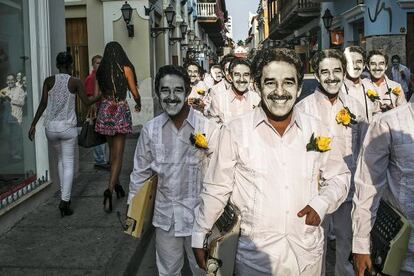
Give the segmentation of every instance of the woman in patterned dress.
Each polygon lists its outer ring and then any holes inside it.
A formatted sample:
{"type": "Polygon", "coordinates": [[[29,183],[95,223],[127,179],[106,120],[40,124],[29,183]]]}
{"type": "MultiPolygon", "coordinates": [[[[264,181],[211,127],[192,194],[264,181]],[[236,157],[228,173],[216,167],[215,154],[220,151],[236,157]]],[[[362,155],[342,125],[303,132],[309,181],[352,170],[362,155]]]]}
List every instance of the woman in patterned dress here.
{"type": "Polygon", "coordinates": [[[95,131],[106,136],[110,150],[111,168],[111,172],[108,187],[104,192],[104,209],[107,213],[112,211],[112,193],[114,189],[118,198],[124,197],[125,193],[119,181],[119,176],[121,169],[126,135],[132,132],[132,126],[131,113],[126,100],[127,90],[131,92],[136,103],[135,111],[139,112],[141,108],[141,101],[137,86],[137,79],[134,67],[120,44],[113,41],[106,45],[101,63],[96,73],[96,94],[102,93],[102,100],[98,110],[95,131]],[[105,205],[108,201],[108,207],[105,205]]]}

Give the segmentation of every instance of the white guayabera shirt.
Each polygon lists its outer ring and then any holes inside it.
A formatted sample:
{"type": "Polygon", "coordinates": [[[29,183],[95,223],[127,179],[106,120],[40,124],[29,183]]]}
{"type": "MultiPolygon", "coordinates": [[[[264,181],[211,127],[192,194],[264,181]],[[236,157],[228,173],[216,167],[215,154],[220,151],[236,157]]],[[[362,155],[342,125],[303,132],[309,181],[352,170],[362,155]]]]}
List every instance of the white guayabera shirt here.
{"type": "Polygon", "coordinates": [[[241,232],[237,252],[237,261],[263,273],[270,273],[274,275],[297,275],[311,265],[319,261],[323,253],[323,228],[305,225],[305,217],[299,218],[296,214],[308,204],[319,214],[322,221],[326,214],[334,212],[346,198],[349,188],[350,174],[341,156],[333,149],[324,153],[305,150],[313,132],[317,136],[329,136],[327,128],[319,121],[308,115],[294,110],[292,121],[281,137],[270,124],[262,108],[258,107],[254,111],[234,119],[222,128],[218,147],[212,158],[203,183],[200,205],[197,209],[192,238],[192,247],[202,248],[205,235],[219,217],[229,199],[241,210],[241,232]]]}
{"type": "Polygon", "coordinates": [[[399,106],[406,103],[405,95],[403,90],[400,84],[396,82],[391,80],[386,76],[385,75],[385,80],[378,86],[369,79],[370,78],[363,79],[363,84],[366,89],[371,89],[375,90],[378,94],[379,95],[381,104],[386,104],[388,105],[393,104],[394,107],[399,106]],[[399,87],[400,91],[401,91],[399,95],[398,96],[391,92],[387,94],[388,91],[393,89],[397,87],[399,87]]]}
{"type": "Polygon", "coordinates": [[[367,96],[367,92],[368,88],[366,88],[361,79],[359,83],[355,83],[348,79],[344,79],[344,84],[342,88],[343,93],[353,97],[354,98],[363,106],[364,110],[364,117],[367,118],[368,122],[371,122],[372,120],[373,115],[379,112],[380,112],[380,108],[379,101],[374,101],[374,102],[367,96]]]}
{"type": "Polygon", "coordinates": [[[158,182],[153,221],[153,225],[167,231],[174,225],[175,236],[190,236],[194,218],[194,209],[197,204],[205,168],[208,164],[208,157],[214,150],[219,131],[215,123],[212,122],[192,109],[179,131],[167,114],[163,113],[145,124],[138,140],[134,158],[134,167],[130,177],[128,205],[133,197],[140,189],[145,181],[153,174],[158,174],[158,182]],[[196,148],[190,141],[190,134],[200,132],[206,135],[208,142],[208,150],[196,148]]]}
{"type": "Polygon", "coordinates": [[[236,98],[236,94],[231,87],[229,89],[221,91],[215,91],[214,93],[210,93],[210,97],[211,103],[208,112],[209,116],[213,117],[217,122],[221,123],[225,123],[229,121],[233,118],[244,114],[252,110],[257,107],[261,100],[260,96],[255,92],[250,90],[244,93],[241,99],[236,98]]]}
{"type": "MultiPolygon", "coordinates": [[[[296,107],[304,112],[314,116],[328,127],[336,143],[338,149],[352,174],[353,175],[355,173],[358,155],[368,126],[365,117],[364,109],[357,100],[352,97],[340,92],[336,101],[332,104],[327,96],[325,95],[317,88],[314,93],[303,99],[296,107]],[[336,116],[342,108],[347,107],[356,117],[357,124],[352,124],[347,127],[337,123],[336,116]]],[[[347,199],[351,202],[354,191],[353,179],[351,177],[351,185],[350,192],[347,199]]]]}
{"type": "MultiPolygon", "coordinates": [[[[387,112],[374,119],[368,130],[358,163],[355,179],[356,192],[354,197],[353,218],[353,253],[368,254],[370,249],[370,232],[374,223],[381,194],[404,214],[412,225],[414,225],[414,103],[409,103],[387,112]]],[[[408,250],[402,270],[414,272],[414,230],[411,234],[408,250]]]]}

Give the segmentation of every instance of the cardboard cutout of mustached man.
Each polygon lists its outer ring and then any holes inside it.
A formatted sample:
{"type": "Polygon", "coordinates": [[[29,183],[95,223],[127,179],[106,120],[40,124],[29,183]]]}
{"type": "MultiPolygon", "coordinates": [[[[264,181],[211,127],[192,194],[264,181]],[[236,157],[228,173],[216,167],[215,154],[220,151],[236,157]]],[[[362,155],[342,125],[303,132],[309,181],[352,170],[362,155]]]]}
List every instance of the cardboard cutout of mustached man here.
{"type": "Polygon", "coordinates": [[[155,227],[156,241],[157,267],[160,275],[179,275],[184,262],[183,257],[187,255],[193,275],[203,275],[204,273],[197,265],[190,245],[194,216],[194,210],[198,202],[204,170],[208,164],[209,157],[214,150],[218,134],[216,125],[194,110],[187,104],[187,98],[191,91],[189,75],[183,67],[168,65],[160,68],[155,81],[155,88],[164,112],[144,125],[137,143],[134,159],[134,168],[131,174],[130,179],[128,203],[130,203],[135,194],[139,192],[144,182],[154,174],[158,174],[157,192],[152,223],[155,227]]]}
{"type": "Polygon", "coordinates": [[[322,269],[323,243],[323,230],[320,224],[326,215],[335,211],[347,197],[349,187],[350,175],[342,157],[333,143],[328,129],[322,122],[296,108],[295,103],[300,93],[303,80],[302,62],[299,57],[292,49],[263,49],[257,53],[252,66],[256,85],[261,94],[261,104],[252,111],[238,117],[223,125],[217,150],[213,154],[210,164],[203,182],[203,191],[200,197],[201,202],[197,210],[192,237],[192,245],[199,267],[206,267],[203,244],[205,238],[229,201],[241,211],[241,233],[237,248],[234,275],[320,275],[322,269]]]}
{"type": "Polygon", "coordinates": [[[396,82],[389,79],[385,74],[388,67],[389,57],[380,50],[372,50],[368,53],[367,60],[367,67],[370,73],[370,78],[364,79],[363,82],[364,85],[367,89],[367,94],[371,95],[379,101],[380,108],[380,112],[385,112],[395,107],[406,103],[404,92],[400,84],[396,82]]]}

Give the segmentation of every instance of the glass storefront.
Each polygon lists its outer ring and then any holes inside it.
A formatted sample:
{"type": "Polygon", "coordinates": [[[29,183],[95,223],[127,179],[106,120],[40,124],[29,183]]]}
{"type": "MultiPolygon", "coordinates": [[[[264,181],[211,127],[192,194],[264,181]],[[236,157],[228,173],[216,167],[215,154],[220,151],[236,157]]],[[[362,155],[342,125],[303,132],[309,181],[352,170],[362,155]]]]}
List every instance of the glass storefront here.
{"type": "Polygon", "coordinates": [[[31,183],[36,179],[36,169],[35,144],[28,139],[27,134],[33,118],[33,100],[31,84],[31,70],[30,47],[28,15],[28,0],[11,0],[7,1],[0,1],[0,104],[0,208],[15,200],[23,194],[32,189],[31,183]]]}

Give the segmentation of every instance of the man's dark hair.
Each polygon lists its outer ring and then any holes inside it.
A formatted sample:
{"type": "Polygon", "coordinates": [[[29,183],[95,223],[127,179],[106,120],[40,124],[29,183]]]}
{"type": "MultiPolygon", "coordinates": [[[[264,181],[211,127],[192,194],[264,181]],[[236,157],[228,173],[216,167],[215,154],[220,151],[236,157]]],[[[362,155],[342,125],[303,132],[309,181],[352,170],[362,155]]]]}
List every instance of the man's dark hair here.
{"type": "Polygon", "coordinates": [[[66,68],[70,66],[73,62],[73,59],[70,53],[68,52],[59,52],[56,58],[56,66],[58,69],[61,68],[66,68]]]}
{"type": "Polygon", "coordinates": [[[167,75],[175,75],[182,78],[184,81],[186,95],[188,95],[191,91],[190,77],[189,76],[186,69],[184,69],[184,67],[173,65],[165,65],[160,68],[155,78],[155,91],[158,97],[159,95],[160,83],[161,79],[167,75]]]}
{"type": "Polygon", "coordinates": [[[391,59],[391,61],[396,60],[397,60],[398,63],[402,62],[401,61],[401,59],[399,55],[393,55],[391,59]]]}
{"type": "Polygon", "coordinates": [[[270,63],[276,61],[284,62],[288,63],[292,65],[296,68],[297,74],[298,84],[299,88],[302,84],[304,75],[303,68],[303,64],[299,56],[295,52],[295,51],[290,49],[284,48],[269,48],[263,49],[258,51],[254,58],[252,67],[251,68],[254,75],[254,80],[257,86],[261,89],[261,80],[264,67],[270,63]]]}
{"type": "Polygon", "coordinates": [[[190,60],[188,61],[184,64],[184,67],[187,71],[188,69],[188,67],[192,65],[197,67],[199,72],[200,72],[201,75],[202,70],[201,66],[195,61],[194,60],[190,60]]]}
{"type": "Polygon", "coordinates": [[[225,72],[225,64],[230,62],[234,59],[237,58],[232,54],[228,54],[224,56],[220,62],[220,66],[223,72],[225,72]]]}
{"type": "Polygon", "coordinates": [[[249,60],[242,58],[234,58],[231,62],[229,66],[229,73],[231,74],[236,66],[240,65],[244,65],[250,68],[251,70],[251,64],[249,60]]]}
{"type": "Polygon", "coordinates": [[[15,80],[16,78],[16,77],[13,73],[9,73],[6,75],[6,79],[10,76],[12,76],[15,80]]]}
{"type": "Polygon", "coordinates": [[[221,66],[218,64],[212,64],[210,67],[210,73],[211,71],[211,70],[216,68],[221,70],[221,66]]]}
{"type": "Polygon", "coordinates": [[[376,55],[380,55],[384,57],[385,59],[386,65],[388,65],[388,59],[389,59],[388,55],[387,55],[381,51],[379,50],[373,50],[369,51],[369,52],[367,56],[367,60],[368,66],[370,61],[370,60],[372,56],[376,55]]]}
{"type": "Polygon", "coordinates": [[[345,50],[348,49],[350,53],[351,52],[355,52],[361,54],[363,58],[364,63],[365,62],[366,54],[362,47],[358,46],[350,46],[345,49],[345,50]]]}
{"type": "Polygon", "coordinates": [[[319,66],[321,61],[327,58],[332,58],[340,60],[342,66],[343,72],[346,72],[346,68],[347,62],[345,57],[342,52],[336,49],[324,49],[326,50],[319,51],[314,54],[310,61],[312,68],[316,75],[319,75],[319,66]]]}
{"type": "Polygon", "coordinates": [[[100,55],[97,55],[93,56],[91,60],[92,64],[94,64],[97,58],[98,59],[102,59],[102,56],[100,55]]]}

